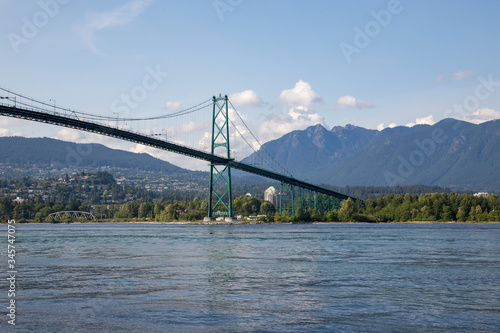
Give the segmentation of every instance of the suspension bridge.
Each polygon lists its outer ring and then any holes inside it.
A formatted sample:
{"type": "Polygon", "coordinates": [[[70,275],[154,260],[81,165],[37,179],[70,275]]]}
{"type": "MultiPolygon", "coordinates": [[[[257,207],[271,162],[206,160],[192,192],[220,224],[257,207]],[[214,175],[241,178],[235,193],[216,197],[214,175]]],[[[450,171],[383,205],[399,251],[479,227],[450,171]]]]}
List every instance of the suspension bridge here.
{"type": "Polygon", "coordinates": [[[123,140],[190,157],[208,162],[210,167],[208,202],[208,219],[221,215],[229,219],[233,217],[232,201],[231,168],[280,182],[279,207],[280,215],[285,209],[290,216],[295,214],[296,201],[304,208],[316,208],[320,210],[327,210],[339,207],[340,201],[353,197],[295,178],[272,157],[265,149],[250,129],[227,96],[214,97],[192,107],[154,117],[128,117],[125,113],[121,118],[117,112],[114,116],[108,116],[72,110],[47,102],[29,97],[5,88],[0,87],[0,115],[49,124],[94,133],[123,140]],[[234,137],[240,137],[260,161],[256,163],[244,163],[235,159],[236,151],[231,150],[234,137]],[[204,131],[198,142],[203,148],[198,147],[187,139],[180,139],[183,133],[194,133],[196,128],[203,123],[211,125],[211,131],[204,131]],[[195,115],[197,121],[184,122],[184,126],[175,124],[175,120],[188,115],[195,115]],[[153,127],[163,127],[164,138],[153,127]],[[210,115],[212,119],[202,120],[200,115],[210,115]],[[131,123],[140,124],[134,129],[129,128],[131,123]],[[200,112],[211,108],[212,112],[200,112]],[[252,139],[248,139],[245,135],[251,135],[252,139]],[[253,148],[256,143],[259,149],[253,148]],[[231,118],[230,113],[235,114],[231,118]]]}

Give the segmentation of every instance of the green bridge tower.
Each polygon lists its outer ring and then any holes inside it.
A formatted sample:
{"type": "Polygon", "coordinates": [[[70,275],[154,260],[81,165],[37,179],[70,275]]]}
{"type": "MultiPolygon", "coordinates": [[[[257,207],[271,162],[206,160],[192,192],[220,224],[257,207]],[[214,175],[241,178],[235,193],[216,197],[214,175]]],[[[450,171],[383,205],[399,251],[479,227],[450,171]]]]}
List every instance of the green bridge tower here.
{"type": "MultiPolygon", "coordinates": [[[[208,218],[212,219],[215,216],[224,216],[229,219],[233,218],[232,205],[231,166],[229,162],[225,164],[219,164],[212,162],[210,166],[209,203],[208,201],[208,218]]],[[[228,99],[227,95],[223,97],[220,94],[219,97],[213,97],[213,111],[212,128],[211,151],[212,155],[219,154],[223,154],[226,159],[231,159],[230,152],[229,118],[228,111],[228,99]]]]}

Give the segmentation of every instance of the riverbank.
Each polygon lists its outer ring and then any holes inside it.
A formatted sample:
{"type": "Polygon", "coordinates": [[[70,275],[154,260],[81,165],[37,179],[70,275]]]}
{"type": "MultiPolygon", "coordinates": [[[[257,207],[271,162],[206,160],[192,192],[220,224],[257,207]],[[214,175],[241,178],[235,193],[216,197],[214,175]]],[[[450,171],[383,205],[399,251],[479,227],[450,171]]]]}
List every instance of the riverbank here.
{"type": "Polygon", "coordinates": [[[24,222],[19,224],[55,225],[53,224],[156,224],[185,225],[262,225],[281,225],[304,224],[322,225],[335,224],[343,225],[354,224],[499,224],[500,222],[496,221],[484,221],[480,222],[472,221],[468,222],[456,221],[417,221],[395,222],[392,221],[388,222],[363,222],[359,221],[341,222],[274,222],[252,221],[235,221],[231,222],[221,221],[173,221],[169,222],[149,221],[102,221],[104,222],[96,221],[79,221],[75,222],[48,223],[28,222],[24,222]]]}

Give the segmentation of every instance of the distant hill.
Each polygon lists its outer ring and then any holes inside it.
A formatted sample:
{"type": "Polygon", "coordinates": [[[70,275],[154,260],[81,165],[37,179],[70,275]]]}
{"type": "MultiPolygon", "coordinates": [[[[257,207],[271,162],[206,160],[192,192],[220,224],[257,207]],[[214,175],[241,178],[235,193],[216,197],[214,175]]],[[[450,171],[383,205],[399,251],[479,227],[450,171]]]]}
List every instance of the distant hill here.
{"type": "MultiPolygon", "coordinates": [[[[389,128],[380,131],[349,125],[342,127],[338,126],[328,130],[319,124],[303,130],[290,132],[278,139],[265,143],[262,147],[295,177],[318,184],[327,184],[333,186],[397,186],[417,185],[438,186],[455,190],[467,190],[500,192],[500,120],[494,120],[478,125],[452,119],[446,119],[432,126],[423,125],[389,128]]],[[[181,168],[146,154],[140,154],[109,148],[100,144],[80,144],[45,138],[0,137],[0,161],[3,165],[30,168],[34,167],[60,169],[71,167],[96,169],[105,167],[127,169],[133,171],[150,171],[168,175],[175,174],[197,179],[207,177],[208,173],[195,172],[181,168]]],[[[234,172],[236,182],[243,185],[262,181],[260,177],[234,172]]],[[[259,161],[254,154],[245,159],[243,163],[254,164],[259,161]]]]}
{"type": "MultiPolygon", "coordinates": [[[[469,189],[499,192],[500,188],[500,120],[494,120],[478,125],[452,119],[446,119],[434,125],[418,125],[410,128],[401,126],[380,131],[349,125],[342,127],[335,127],[330,131],[320,125],[313,126],[301,131],[294,131],[263,145],[264,149],[274,156],[277,161],[297,178],[308,179],[313,182],[342,186],[387,186],[420,184],[425,185],[434,185],[456,189],[469,189]]],[[[242,162],[254,163],[257,159],[254,153],[242,162]]]]}
{"type": "Polygon", "coordinates": [[[94,168],[109,167],[161,172],[167,174],[180,174],[192,172],[167,162],[153,157],[146,153],[139,154],[116,149],[112,149],[100,144],[80,144],[47,138],[2,137],[0,137],[0,149],[1,163],[19,167],[36,165],[40,167],[64,168],[73,166],[94,168]]]}

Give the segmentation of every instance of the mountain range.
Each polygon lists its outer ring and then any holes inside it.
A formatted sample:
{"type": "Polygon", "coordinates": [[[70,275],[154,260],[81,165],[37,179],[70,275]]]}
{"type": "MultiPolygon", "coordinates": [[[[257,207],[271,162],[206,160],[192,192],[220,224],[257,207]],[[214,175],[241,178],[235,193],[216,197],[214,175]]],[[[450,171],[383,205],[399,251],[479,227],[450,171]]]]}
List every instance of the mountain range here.
{"type": "MultiPolygon", "coordinates": [[[[259,151],[241,161],[245,163],[256,164],[260,160],[257,155],[270,155],[293,176],[313,183],[340,186],[369,186],[428,185],[446,187],[456,190],[466,190],[500,192],[500,120],[494,120],[477,125],[453,119],[445,119],[433,125],[400,126],[379,131],[351,125],[333,127],[330,131],[321,125],[312,126],[304,130],[293,131],[275,140],[265,143],[259,151]]],[[[69,166],[89,168],[111,167],[158,172],[162,174],[193,175],[200,177],[201,173],[187,170],[146,154],[140,154],[109,148],[100,144],[79,144],[46,138],[0,137],[0,164],[19,167],[37,166],[61,169],[69,166]]],[[[251,176],[240,181],[255,181],[251,176]]]]}
{"type": "Polygon", "coordinates": [[[116,149],[112,149],[100,144],[80,144],[48,138],[1,137],[0,138],[0,154],[1,158],[0,163],[12,166],[21,167],[26,167],[34,165],[41,167],[51,167],[57,169],[69,167],[95,168],[108,167],[160,172],[167,174],[180,174],[189,173],[190,171],[179,167],[145,153],[134,153],[116,149]]]}
{"type": "Polygon", "coordinates": [[[305,179],[315,183],[333,184],[339,186],[387,186],[420,184],[441,186],[459,190],[467,189],[499,192],[500,186],[500,120],[489,121],[478,125],[453,119],[445,119],[433,125],[418,125],[411,127],[400,126],[377,131],[351,125],[333,127],[330,131],[321,125],[312,126],[306,129],[291,132],[278,139],[265,143],[258,152],[242,161],[253,165],[258,159],[256,154],[264,155],[268,153],[283,167],[296,178],[305,179]]]}

